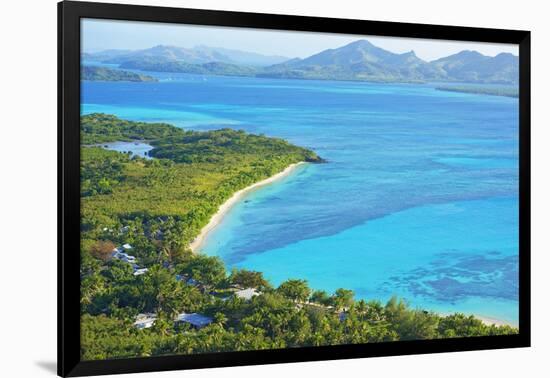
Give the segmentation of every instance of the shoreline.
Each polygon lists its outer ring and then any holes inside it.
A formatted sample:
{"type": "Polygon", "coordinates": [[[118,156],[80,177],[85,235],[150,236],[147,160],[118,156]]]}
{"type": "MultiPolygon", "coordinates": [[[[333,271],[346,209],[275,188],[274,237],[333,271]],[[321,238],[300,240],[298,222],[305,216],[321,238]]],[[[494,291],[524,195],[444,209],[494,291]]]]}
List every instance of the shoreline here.
{"type": "MultiPolygon", "coordinates": [[[[493,317],[485,316],[473,313],[462,312],[464,315],[469,316],[471,315],[478,320],[479,320],[484,324],[489,326],[493,325],[498,326],[509,326],[514,328],[518,328],[518,326],[512,322],[493,317]]],[[[436,312],[440,317],[445,317],[453,314],[457,312],[436,312]]]]}
{"type": "Polygon", "coordinates": [[[486,325],[504,326],[508,326],[516,328],[518,328],[518,325],[514,325],[513,323],[503,320],[491,317],[483,316],[478,315],[474,314],[474,317],[478,319],[484,323],[486,325]]]}
{"type": "Polygon", "coordinates": [[[198,252],[210,232],[219,225],[228,211],[243,197],[249,192],[260,187],[270,184],[289,175],[299,166],[306,163],[304,162],[299,162],[288,165],[285,169],[278,173],[263,180],[257,182],[236,192],[218,208],[215,214],[211,217],[209,221],[201,230],[199,234],[189,245],[189,247],[193,253],[198,252]]]}
{"type": "MultiPolygon", "coordinates": [[[[291,164],[281,171],[265,179],[252,184],[232,194],[231,197],[221,204],[216,212],[189,245],[189,247],[193,253],[199,253],[201,248],[210,232],[216,228],[222,221],[227,213],[244,197],[253,190],[270,184],[278,180],[288,176],[298,167],[307,162],[300,162],[291,164]]],[[[484,324],[490,326],[509,326],[515,328],[519,327],[512,322],[497,318],[469,313],[471,314],[463,313],[468,316],[473,315],[473,317],[479,320],[484,324]]],[[[436,312],[439,316],[444,317],[452,314],[451,313],[441,312],[436,312]]]]}

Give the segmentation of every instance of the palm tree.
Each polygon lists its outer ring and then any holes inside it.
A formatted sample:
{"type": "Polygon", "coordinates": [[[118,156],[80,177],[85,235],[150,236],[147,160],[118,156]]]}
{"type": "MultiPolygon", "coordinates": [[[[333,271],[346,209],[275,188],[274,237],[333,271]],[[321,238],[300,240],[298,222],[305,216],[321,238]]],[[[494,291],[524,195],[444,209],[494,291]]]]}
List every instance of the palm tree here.
{"type": "Polygon", "coordinates": [[[225,325],[228,320],[228,319],[225,314],[221,313],[222,312],[217,312],[214,316],[214,322],[222,327],[225,325]]]}

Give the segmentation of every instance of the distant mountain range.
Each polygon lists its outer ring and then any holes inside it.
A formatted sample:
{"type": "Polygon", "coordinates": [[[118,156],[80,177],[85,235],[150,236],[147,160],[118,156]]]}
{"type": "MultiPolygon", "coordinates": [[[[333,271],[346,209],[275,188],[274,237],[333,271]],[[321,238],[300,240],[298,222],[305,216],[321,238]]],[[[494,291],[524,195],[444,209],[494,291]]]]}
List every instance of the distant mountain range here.
{"type": "Polygon", "coordinates": [[[419,59],[413,51],[397,54],[378,47],[366,40],[359,40],[338,48],[325,50],[303,59],[290,59],[279,56],[267,56],[254,53],[218,48],[199,46],[192,49],[160,45],[147,49],[134,51],[122,50],[109,50],[84,56],[83,59],[100,61],[104,63],[118,64],[120,68],[148,71],[243,76],[329,80],[355,80],[385,82],[415,82],[438,81],[509,84],[516,84],[519,78],[518,57],[508,53],[502,53],[494,57],[485,56],[475,51],[465,51],[429,62],[419,59]]]}
{"type": "Polygon", "coordinates": [[[445,80],[447,76],[445,72],[418,58],[412,51],[404,54],[396,54],[375,46],[366,40],[358,40],[342,47],[334,49],[328,49],[304,59],[295,59],[278,65],[274,65],[267,68],[264,76],[293,78],[320,79],[326,78],[344,80],[400,81],[422,81],[445,80]]]}
{"type": "Polygon", "coordinates": [[[277,56],[271,56],[242,51],[223,48],[215,48],[201,45],[191,48],[163,45],[158,45],[147,49],[137,50],[107,50],[95,53],[86,53],[87,59],[100,61],[104,63],[119,64],[131,61],[133,62],[145,59],[149,61],[155,60],[157,62],[181,62],[191,64],[201,64],[214,62],[221,63],[257,66],[268,66],[288,61],[289,57],[277,56]]]}
{"type": "Polygon", "coordinates": [[[509,53],[501,53],[493,57],[487,57],[475,51],[463,51],[456,54],[430,62],[432,65],[441,69],[447,73],[448,77],[452,78],[458,81],[471,82],[515,83],[519,81],[519,60],[517,56],[509,53]]]}

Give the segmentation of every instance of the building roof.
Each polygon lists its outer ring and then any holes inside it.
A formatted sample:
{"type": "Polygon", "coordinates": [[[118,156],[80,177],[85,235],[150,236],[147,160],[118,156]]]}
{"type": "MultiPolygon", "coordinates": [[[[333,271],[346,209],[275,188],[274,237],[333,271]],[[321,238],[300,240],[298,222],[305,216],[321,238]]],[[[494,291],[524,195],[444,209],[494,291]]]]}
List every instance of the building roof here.
{"type": "Polygon", "coordinates": [[[249,300],[253,297],[259,295],[259,293],[256,289],[252,288],[248,288],[246,289],[240,290],[235,292],[235,296],[242,299],[249,300]]]}
{"type": "Polygon", "coordinates": [[[122,246],[124,249],[132,249],[132,246],[129,244],[127,243],[122,246]]]}
{"type": "Polygon", "coordinates": [[[199,327],[203,327],[213,322],[212,318],[196,313],[181,313],[177,316],[176,321],[188,323],[194,326],[199,327]]]}
{"type": "Polygon", "coordinates": [[[136,276],[144,274],[148,271],[148,268],[143,268],[139,269],[139,268],[134,271],[133,275],[136,276]]]}
{"type": "Polygon", "coordinates": [[[189,278],[186,282],[186,284],[190,285],[195,286],[199,285],[199,282],[192,278],[189,278]]]}
{"type": "Polygon", "coordinates": [[[131,263],[135,262],[135,257],[133,256],[123,256],[119,258],[121,259],[120,260],[124,261],[125,262],[131,263]]]}
{"type": "Polygon", "coordinates": [[[137,328],[141,329],[145,328],[148,328],[152,326],[156,320],[156,314],[148,313],[141,313],[143,314],[138,314],[134,323],[132,324],[137,328]]]}
{"type": "Polygon", "coordinates": [[[132,260],[135,259],[135,256],[129,255],[127,253],[118,251],[113,253],[113,257],[121,259],[128,259],[132,260]]]}

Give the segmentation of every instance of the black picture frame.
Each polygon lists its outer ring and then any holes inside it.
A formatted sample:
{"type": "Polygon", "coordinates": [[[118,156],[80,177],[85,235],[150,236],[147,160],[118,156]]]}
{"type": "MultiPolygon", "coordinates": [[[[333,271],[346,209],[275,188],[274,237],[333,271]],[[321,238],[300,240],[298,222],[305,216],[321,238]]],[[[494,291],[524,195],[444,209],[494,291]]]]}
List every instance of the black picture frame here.
{"type": "Polygon", "coordinates": [[[62,1],[58,5],[58,375],[63,376],[76,376],[233,366],[400,355],[522,347],[530,346],[531,325],[530,318],[530,32],[526,31],[341,19],[204,10],[98,3],[62,1]],[[80,293],[79,288],[80,202],[79,173],[80,151],[79,121],[80,116],[80,18],[108,19],[254,28],[403,37],[519,44],[520,85],[519,92],[519,157],[520,161],[519,212],[519,334],[514,335],[416,341],[403,341],[383,343],[345,345],[254,351],[123,359],[96,361],[80,361],[80,293]]]}

